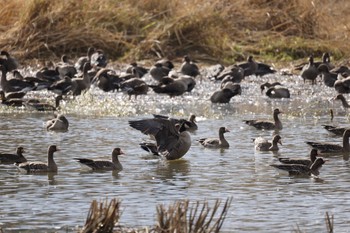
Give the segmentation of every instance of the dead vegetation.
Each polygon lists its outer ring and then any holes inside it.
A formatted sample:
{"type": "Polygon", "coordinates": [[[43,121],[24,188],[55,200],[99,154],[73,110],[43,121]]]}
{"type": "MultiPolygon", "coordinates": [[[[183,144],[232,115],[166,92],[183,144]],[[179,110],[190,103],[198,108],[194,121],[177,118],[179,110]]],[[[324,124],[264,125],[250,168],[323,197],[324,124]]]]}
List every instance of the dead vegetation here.
{"type": "Polygon", "coordinates": [[[83,1],[15,0],[11,1],[5,0],[0,11],[0,49],[9,50],[23,60],[34,58],[44,59],[60,57],[63,53],[79,56],[86,53],[88,47],[93,46],[107,51],[110,58],[124,60],[145,59],[165,56],[170,58],[179,57],[185,54],[190,54],[198,59],[204,59],[229,63],[243,58],[250,54],[263,59],[288,61],[310,55],[319,56],[325,51],[329,51],[335,60],[348,56],[350,49],[348,45],[350,1],[344,0],[306,0],[292,0],[287,2],[283,0],[204,0],[171,0],[167,1],[155,0],[142,1],[130,0],[113,1],[109,0],[94,1],[90,0],[83,1]]]}

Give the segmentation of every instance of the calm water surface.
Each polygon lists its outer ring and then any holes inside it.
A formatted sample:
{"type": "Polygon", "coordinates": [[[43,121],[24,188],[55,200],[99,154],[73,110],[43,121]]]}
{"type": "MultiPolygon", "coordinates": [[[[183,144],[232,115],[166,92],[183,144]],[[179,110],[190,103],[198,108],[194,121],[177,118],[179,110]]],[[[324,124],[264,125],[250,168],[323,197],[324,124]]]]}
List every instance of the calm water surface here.
{"type": "MultiPolygon", "coordinates": [[[[301,230],[308,232],[325,232],[326,228],[324,218],[327,211],[335,216],[335,228],[337,232],[350,232],[350,194],[350,165],[347,157],[339,156],[330,157],[320,171],[320,176],[311,178],[291,177],[272,168],[269,164],[276,163],[279,156],[308,156],[309,148],[303,141],[309,140],[341,143],[341,138],[329,135],[320,124],[349,125],[349,115],[339,102],[332,102],[335,91],[320,84],[316,86],[306,85],[296,76],[247,77],[242,83],[242,95],[232,99],[229,105],[212,105],[209,100],[211,93],[219,87],[219,83],[204,81],[198,84],[192,93],[171,99],[166,96],[158,96],[151,92],[147,95],[131,101],[121,93],[103,93],[96,88],[74,100],[63,102],[62,109],[70,122],[70,130],[65,133],[46,132],[44,124],[53,114],[30,112],[19,109],[0,108],[0,151],[5,152],[14,152],[17,146],[24,146],[28,160],[46,161],[46,149],[51,144],[57,144],[61,150],[54,155],[59,168],[57,175],[29,175],[18,173],[14,166],[0,165],[0,227],[7,232],[54,232],[74,232],[84,224],[91,201],[118,198],[122,200],[121,225],[134,227],[151,226],[155,223],[156,206],[160,204],[172,204],[175,200],[208,201],[212,203],[217,199],[233,198],[228,214],[223,227],[223,232],[291,232],[299,226],[301,230]],[[191,112],[197,115],[199,128],[192,136],[192,147],[184,157],[177,161],[162,161],[142,150],[138,144],[147,137],[128,126],[128,120],[152,117],[152,113],[171,115],[177,117],[187,117],[191,112]],[[276,106],[284,112],[281,117],[284,127],[280,132],[283,144],[277,154],[255,151],[252,138],[263,136],[271,139],[273,132],[256,130],[244,124],[241,120],[261,118],[272,119],[271,112],[276,106]],[[114,147],[121,147],[126,155],[119,158],[125,169],[118,174],[107,172],[92,173],[82,169],[72,157],[109,158],[114,147]],[[260,94],[259,84],[278,80],[292,90],[292,98],[288,100],[272,100],[260,94]],[[231,146],[225,150],[203,149],[196,140],[202,137],[217,136],[219,126],[227,126],[231,131],[225,135],[231,146]],[[334,109],[335,117],[331,123],[329,109],[334,109]]],[[[34,95],[48,95],[45,91],[34,95]]]]}

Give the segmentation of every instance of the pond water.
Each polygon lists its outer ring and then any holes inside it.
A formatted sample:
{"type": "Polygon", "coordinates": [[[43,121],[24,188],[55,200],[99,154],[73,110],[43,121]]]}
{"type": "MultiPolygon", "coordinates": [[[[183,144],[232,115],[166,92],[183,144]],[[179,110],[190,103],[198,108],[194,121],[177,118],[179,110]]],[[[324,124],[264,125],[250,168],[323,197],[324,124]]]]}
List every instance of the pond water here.
{"type": "MultiPolygon", "coordinates": [[[[349,125],[349,115],[339,102],[331,101],[336,91],[319,83],[315,85],[306,84],[297,76],[270,75],[262,77],[249,76],[241,83],[243,95],[234,97],[229,104],[214,105],[209,102],[210,93],[219,88],[219,83],[202,80],[192,92],[180,97],[171,98],[150,93],[130,102],[127,96],[121,93],[104,93],[94,88],[84,95],[63,102],[61,111],[66,115],[70,123],[70,130],[65,133],[46,132],[43,124],[52,117],[51,113],[30,112],[25,110],[0,107],[0,152],[14,152],[17,146],[24,146],[27,160],[46,161],[46,149],[51,144],[56,144],[61,150],[54,155],[60,171],[54,175],[28,175],[20,173],[12,165],[0,165],[0,227],[7,232],[74,232],[84,224],[91,201],[118,198],[122,200],[122,210],[121,225],[133,227],[152,226],[156,221],[156,206],[160,204],[170,205],[177,200],[188,199],[192,202],[206,200],[212,203],[219,198],[223,201],[232,196],[232,202],[222,229],[223,232],[289,232],[299,227],[304,232],[324,232],[326,228],[324,219],[325,213],[334,214],[335,229],[339,232],[349,232],[350,188],[350,166],[347,156],[330,156],[317,177],[290,177],[268,165],[278,162],[277,157],[307,157],[310,149],[304,142],[308,140],[341,143],[342,139],[331,135],[322,128],[321,124],[349,125]],[[197,115],[199,129],[192,135],[192,147],[182,159],[175,161],[160,160],[144,151],[138,145],[146,136],[128,126],[128,120],[151,118],[153,113],[169,115],[176,117],[186,117],[193,113],[197,115]],[[262,152],[255,151],[252,138],[262,136],[271,139],[273,131],[259,131],[243,123],[245,119],[271,119],[274,107],[285,112],[280,116],[284,127],[279,133],[283,143],[278,153],[262,152]],[[86,172],[72,157],[109,158],[114,147],[120,147],[127,155],[120,157],[124,170],[117,174],[110,172],[86,172]],[[291,90],[291,99],[272,100],[260,93],[259,85],[266,81],[280,81],[291,90]],[[220,125],[231,129],[225,135],[230,145],[230,149],[220,150],[203,148],[196,140],[203,137],[217,136],[220,125]],[[332,108],[335,116],[332,122],[329,112],[332,108]]],[[[51,94],[42,92],[31,94],[47,96],[51,94]]]]}

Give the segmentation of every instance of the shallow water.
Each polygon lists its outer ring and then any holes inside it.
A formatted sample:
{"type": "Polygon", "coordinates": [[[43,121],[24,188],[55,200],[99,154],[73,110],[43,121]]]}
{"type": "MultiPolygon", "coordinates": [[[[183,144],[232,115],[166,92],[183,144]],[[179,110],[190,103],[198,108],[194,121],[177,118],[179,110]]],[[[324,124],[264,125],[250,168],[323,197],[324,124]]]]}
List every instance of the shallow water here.
{"type": "MultiPolygon", "coordinates": [[[[47,146],[55,143],[61,150],[54,155],[59,168],[57,175],[28,175],[20,173],[12,166],[0,164],[0,225],[6,232],[49,231],[75,232],[77,228],[83,226],[92,200],[118,198],[122,200],[122,211],[121,224],[129,227],[152,226],[155,222],[156,206],[160,204],[171,204],[178,200],[202,201],[207,200],[212,203],[217,199],[233,198],[222,230],[226,232],[289,232],[298,227],[305,232],[324,232],[326,228],[324,218],[326,212],[334,214],[335,229],[339,232],[348,232],[350,224],[348,218],[350,199],[348,192],[350,186],[348,158],[341,155],[327,158],[327,162],[320,171],[319,177],[289,177],[268,165],[277,162],[278,156],[290,157],[307,156],[309,149],[304,141],[309,140],[341,143],[341,138],[329,135],[320,124],[348,125],[349,115],[339,102],[333,102],[334,90],[319,84],[315,86],[305,84],[296,76],[271,75],[264,77],[248,77],[242,83],[242,95],[234,97],[228,105],[212,105],[209,100],[211,93],[219,87],[219,83],[205,81],[198,83],[192,93],[171,99],[166,96],[156,95],[152,92],[135,100],[128,101],[128,97],[120,93],[103,93],[96,88],[74,100],[66,100],[61,107],[70,122],[70,130],[65,133],[47,132],[43,125],[53,114],[0,107],[0,151],[14,152],[18,145],[25,147],[27,160],[45,161],[47,146]],[[152,112],[186,118],[191,112],[197,115],[199,128],[192,136],[192,147],[184,157],[177,161],[162,161],[142,150],[138,144],[147,137],[128,126],[128,120],[151,117],[152,112]],[[280,132],[283,144],[277,154],[255,151],[251,139],[261,135],[271,139],[273,132],[256,130],[244,124],[241,120],[261,118],[272,119],[271,112],[276,107],[284,112],[281,117],[284,127],[280,132]],[[82,169],[72,157],[109,158],[113,147],[121,147],[127,155],[119,157],[125,169],[118,174],[107,172],[92,173],[82,169]],[[259,83],[279,80],[292,90],[292,98],[288,100],[272,100],[260,94],[259,83]],[[196,140],[203,137],[216,136],[219,126],[227,126],[231,132],[224,134],[231,145],[229,149],[217,150],[202,148],[196,140]],[[335,117],[331,123],[329,109],[334,109],[335,117]]],[[[46,96],[46,92],[32,94],[46,96]]]]}

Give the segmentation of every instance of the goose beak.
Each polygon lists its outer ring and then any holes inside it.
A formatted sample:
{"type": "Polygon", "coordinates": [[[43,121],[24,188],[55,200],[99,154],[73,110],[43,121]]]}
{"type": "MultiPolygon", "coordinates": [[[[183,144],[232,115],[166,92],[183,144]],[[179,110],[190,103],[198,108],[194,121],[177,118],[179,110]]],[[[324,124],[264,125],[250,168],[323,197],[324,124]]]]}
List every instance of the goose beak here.
{"type": "Polygon", "coordinates": [[[278,142],[281,146],[282,145],[282,141],[280,140],[278,140],[278,142]]]}

